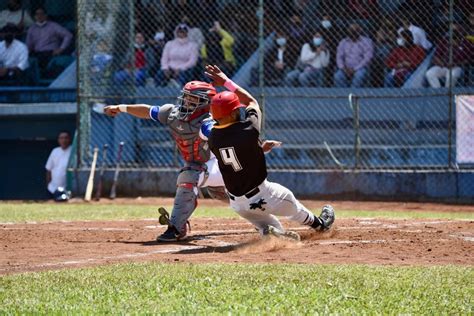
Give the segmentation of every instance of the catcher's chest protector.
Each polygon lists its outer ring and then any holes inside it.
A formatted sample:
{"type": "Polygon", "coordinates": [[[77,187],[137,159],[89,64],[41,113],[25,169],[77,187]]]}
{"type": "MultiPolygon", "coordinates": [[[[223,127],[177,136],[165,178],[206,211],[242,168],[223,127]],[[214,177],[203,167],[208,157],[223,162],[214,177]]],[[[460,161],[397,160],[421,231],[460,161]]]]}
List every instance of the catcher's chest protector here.
{"type": "Polygon", "coordinates": [[[200,128],[204,120],[209,118],[209,113],[206,113],[189,121],[185,121],[179,120],[177,116],[179,112],[177,108],[172,111],[168,117],[168,123],[172,136],[175,140],[179,150],[184,160],[189,163],[190,162],[204,163],[208,161],[210,157],[210,150],[207,141],[202,140],[199,135],[200,128]]]}

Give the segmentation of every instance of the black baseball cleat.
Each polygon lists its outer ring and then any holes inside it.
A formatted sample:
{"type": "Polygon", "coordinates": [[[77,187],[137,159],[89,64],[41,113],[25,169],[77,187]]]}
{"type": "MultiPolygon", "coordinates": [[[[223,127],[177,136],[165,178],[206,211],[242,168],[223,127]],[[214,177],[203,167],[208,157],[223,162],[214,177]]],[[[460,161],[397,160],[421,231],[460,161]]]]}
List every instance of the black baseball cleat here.
{"type": "Polygon", "coordinates": [[[169,225],[166,231],[162,234],[158,236],[156,240],[159,242],[176,242],[185,239],[186,235],[186,231],[185,230],[182,234],[174,227],[175,226],[169,225]]]}
{"type": "Polygon", "coordinates": [[[330,205],[327,205],[323,206],[322,211],[319,217],[322,223],[321,226],[320,230],[324,231],[330,229],[335,220],[335,213],[333,207],[330,205]]]}
{"type": "Polygon", "coordinates": [[[319,231],[326,231],[330,229],[335,220],[335,213],[333,207],[330,205],[324,205],[322,209],[320,216],[315,218],[314,222],[311,226],[315,229],[319,231]]]}

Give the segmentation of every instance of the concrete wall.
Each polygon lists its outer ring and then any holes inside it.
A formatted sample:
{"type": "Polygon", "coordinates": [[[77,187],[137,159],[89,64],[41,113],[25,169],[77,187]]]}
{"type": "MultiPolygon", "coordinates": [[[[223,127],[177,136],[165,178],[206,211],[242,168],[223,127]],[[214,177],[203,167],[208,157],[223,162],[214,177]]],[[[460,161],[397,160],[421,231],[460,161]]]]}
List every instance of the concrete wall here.
{"type": "MultiPolygon", "coordinates": [[[[474,173],[457,172],[354,172],[330,171],[320,172],[290,172],[274,171],[269,174],[269,180],[277,182],[286,186],[294,192],[298,198],[359,200],[416,201],[435,201],[474,204],[474,173]]],[[[121,197],[126,197],[174,195],[177,170],[122,170],[120,174],[117,195],[121,197]]],[[[89,174],[87,170],[78,173],[78,181],[74,184],[77,189],[76,195],[83,196],[87,179],[89,174]]],[[[105,181],[104,194],[108,196],[113,176],[113,170],[108,170],[105,174],[105,181]]]]}

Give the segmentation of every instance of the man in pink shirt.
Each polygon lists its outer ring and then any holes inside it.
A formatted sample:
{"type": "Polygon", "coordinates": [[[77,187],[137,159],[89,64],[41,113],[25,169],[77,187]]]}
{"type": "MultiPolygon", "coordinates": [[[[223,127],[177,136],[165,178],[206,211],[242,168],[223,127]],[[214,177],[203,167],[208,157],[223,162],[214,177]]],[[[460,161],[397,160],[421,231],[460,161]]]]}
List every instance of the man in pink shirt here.
{"type": "Polygon", "coordinates": [[[26,42],[31,56],[37,57],[41,69],[45,69],[51,57],[63,54],[66,49],[68,48],[72,41],[73,36],[67,29],[56,23],[48,20],[48,16],[43,8],[37,8],[34,16],[35,20],[35,24],[30,27],[27,34],[26,42]]]}
{"type": "Polygon", "coordinates": [[[180,87],[190,80],[193,74],[194,68],[197,64],[199,53],[196,43],[188,39],[188,33],[189,29],[186,24],[179,24],[175,30],[175,39],[167,42],[164,48],[161,59],[161,68],[155,77],[156,85],[159,86],[171,85],[170,86],[180,87]]]}

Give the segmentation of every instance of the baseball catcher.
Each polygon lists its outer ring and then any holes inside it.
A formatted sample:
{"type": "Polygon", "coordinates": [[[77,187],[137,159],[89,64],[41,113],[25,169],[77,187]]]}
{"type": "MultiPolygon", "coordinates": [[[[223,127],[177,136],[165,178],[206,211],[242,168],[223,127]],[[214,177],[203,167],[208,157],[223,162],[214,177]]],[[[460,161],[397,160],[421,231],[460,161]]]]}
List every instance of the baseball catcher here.
{"type": "Polygon", "coordinates": [[[178,105],[168,104],[160,106],[152,106],[144,104],[127,105],[123,104],[106,106],[104,110],[106,114],[113,117],[121,113],[127,113],[139,118],[157,121],[168,126],[172,136],[176,143],[179,151],[185,162],[185,166],[180,170],[177,181],[177,188],[172,211],[170,219],[164,209],[160,207],[160,223],[168,223],[167,231],[157,237],[157,241],[164,242],[172,242],[181,240],[186,237],[188,220],[197,206],[198,188],[207,187],[211,197],[221,197],[225,194],[223,181],[215,158],[210,152],[207,141],[198,135],[207,134],[213,123],[209,113],[210,101],[216,94],[215,88],[209,83],[198,81],[191,81],[184,86],[181,94],[178,98],[178,105]]]}

